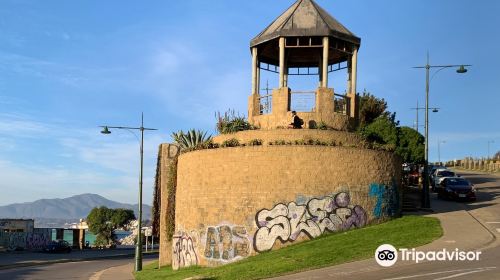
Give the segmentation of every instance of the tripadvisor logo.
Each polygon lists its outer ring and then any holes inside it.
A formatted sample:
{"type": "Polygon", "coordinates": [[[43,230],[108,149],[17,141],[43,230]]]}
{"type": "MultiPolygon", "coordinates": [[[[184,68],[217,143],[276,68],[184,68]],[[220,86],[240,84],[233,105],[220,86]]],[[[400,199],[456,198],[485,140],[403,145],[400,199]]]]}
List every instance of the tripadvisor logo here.
{"type": "Polygon", "coordinates": [[[397,262],[399,253],[401,261],[412,261],[416,263],[424,261],[479,261],[482,251],[462,251],[457,248],[454,250],[443,249],[438,251],[427,251],[429,252],[418,251],[414,248],[410,249],[401,248],[398,250],[393,246],[389,244],[383,244],[378,247],[375,252],[375,259],[378,264],[384,267],[389,267],[393,265],[397,262]]]}
{"type": "Polygon", "coordinates": [[[377,263],[381,266],[385,267],[389,267],[395,264],[398,258],[398,254],[396,248],[393,246],[389,244],[383,244],[378,247],[375,252],[375,259],[377,263]]]}

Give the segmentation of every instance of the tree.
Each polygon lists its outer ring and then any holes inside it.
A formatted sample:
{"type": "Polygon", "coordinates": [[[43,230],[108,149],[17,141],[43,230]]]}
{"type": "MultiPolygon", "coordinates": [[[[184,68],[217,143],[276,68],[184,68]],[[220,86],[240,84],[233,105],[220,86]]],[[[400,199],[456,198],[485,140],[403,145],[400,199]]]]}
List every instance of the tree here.
{"type": "Polygon", "coordinates": [[[110,209],[105,206],[93,208],[87,217],[87,221],[90,231],[96,235],[95,245],[108,245],[112,244],[115,240],[115,236],[113,231],[120,227],[122,227],[136,218],[132,210],[126,209],[110,209]]]}
{"type": "Polygon", "coordinates": [[[500,151],[499,151],[494,155],[494,159],[500,160],[500,151]]]}
{"type": "Polygon", "coordinates": [[[399,122],[395,120],[395,113],[384,112],[381,116],[377,117],[373,122],[360,129],[360,133],[365,139],[371,142],[388,146],[394,149],[397,154],[402,157],[404,162],[415,163],[424,163],[424,137],[414,129],[407,127],[399,127],[399,122]]]}
{"type": "Polygon", "coordinates": [[[391,114],[383,114],[378,117],[372,122],[361,128],[360,133],[366,140],[380,144],[391,144],[395,146],[399,145],[399,133],[398,122],[395,121],[395,113],[391,114]]]}
{"type": "Polygon", "coordinates": [[[371,123],[380,116],[386,112],[387,106],[387,102],[383,98],[381,99],[376,97],[365,90],[359,99],[359,128],[362,128],[371,123]]]}
{"type": "Polygon", "coordinates": [[[396,150],[397,153],[402,157],[405,162],[416,163],[424,163],[424,137],[414,129],[405,126],[400,128],[399,140],[399,144],[396,150]]]}

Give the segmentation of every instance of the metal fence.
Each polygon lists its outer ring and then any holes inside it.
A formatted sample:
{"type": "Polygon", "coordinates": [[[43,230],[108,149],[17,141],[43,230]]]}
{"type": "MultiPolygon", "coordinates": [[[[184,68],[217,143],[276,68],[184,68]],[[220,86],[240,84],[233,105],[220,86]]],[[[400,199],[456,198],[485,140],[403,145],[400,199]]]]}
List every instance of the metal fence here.
{"type": "Polygon", "coordinates": [[[339,113],[346,115],[349,113],[350,109],[350,99],[348,96],[344,95],[334,94],[334,101],[333,99],[334,105],[334,112],[339,113]]]}
{"type": "Polygon", "coordinates": [[[303,112],[311,112],[315,111],[316,99],[316,92],[312,91],[292,91],[294,92],[291,92],[290,100],[291,98],[290,105],[290,110],[292,111],[303,112]]]}
{"type": "Polygon", "coordinates": [[[260,114],[270,114],[272,111],[272,94],[269,94],[265,95],[260,95],[259,99],[260,105],[260,114]]]}

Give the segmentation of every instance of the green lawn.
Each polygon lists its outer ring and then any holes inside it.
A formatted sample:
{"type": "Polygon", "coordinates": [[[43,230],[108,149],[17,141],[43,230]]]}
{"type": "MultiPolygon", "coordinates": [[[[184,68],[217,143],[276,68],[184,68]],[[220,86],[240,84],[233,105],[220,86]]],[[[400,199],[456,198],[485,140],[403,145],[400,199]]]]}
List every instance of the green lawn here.
{"type": "Polygon", "coordinates": [[[145,266],[143,271],[136,274],[136,279],[140,280],[157,279],[183,279],[196,276],[196,279],[258,279],[344,263],[373,257],[375,250],[379,245],[387,243],[399,247],[413,248],[430,242],[442,236],[442,229],[438,219],[418,216],[406,216],[385,223],[340,233],[326,234],[319,238],[283,248],[279,250],[263,253],[232,264],[212,268],[192,267],[174,271],[170,268],[157,269],[157,263],[145,266]]]}

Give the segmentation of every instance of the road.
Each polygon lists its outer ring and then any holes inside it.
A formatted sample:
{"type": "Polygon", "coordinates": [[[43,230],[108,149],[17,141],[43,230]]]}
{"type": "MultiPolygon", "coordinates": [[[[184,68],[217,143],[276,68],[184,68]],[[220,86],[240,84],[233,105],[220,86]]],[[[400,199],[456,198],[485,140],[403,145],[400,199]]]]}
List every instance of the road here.
{"type": "MultiPolygon", "coordinates": [[[[98,280],[99,278],[96,273],[111,267],[126,265],[134,262],[134,258],[130,256],[120,258],[73,262],[34,266],[10,269],[0,270],[0,279],[16,280],[20,279],[33,280],[59,279],[92,280],[98,280]]],[[[143,258],[145,262],[152,260],[157,259],[159,255],[155,254],[153,255],[144,255],[143,258]]]]}
{"type": "Polygon", "coordinates": [[[469,203],[437,200],[436,194],[432,194],[431,203],[436,213],[430,216],[447,215],[447,221],[443,226],[445,230],[445,236],[433,243],[423,247],[422,251],[438,250],[442,249],[453,250],[457,248],[467,251],[477,249],[482,252],[479,261],[431,261],[419,263],[398,261],[394,266],[387,268],[380,267],[373,259],[320,269],[274,278],[275,280],[294,279],[374,279],[397,280],[411,279],[415,280],[476,279],[481,280],[500,279],[500,177],[496,175],[463,172],[462,176],[470,180],[478,190],[477,197],[477,202],[469,203]]]}

